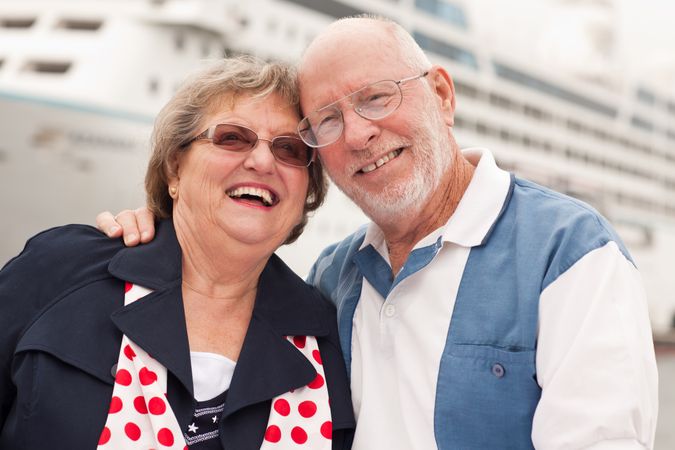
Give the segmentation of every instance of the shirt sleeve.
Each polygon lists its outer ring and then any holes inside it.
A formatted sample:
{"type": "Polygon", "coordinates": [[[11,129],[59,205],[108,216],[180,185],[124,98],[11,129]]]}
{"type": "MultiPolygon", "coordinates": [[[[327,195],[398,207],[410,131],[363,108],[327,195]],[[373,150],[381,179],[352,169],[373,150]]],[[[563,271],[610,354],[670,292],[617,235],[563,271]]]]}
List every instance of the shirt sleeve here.
{"type": "Polygon", "coordinates": [[[532,439],[536,449],[588,448],[595,449],[641,449],[653,447],[658,407],[657,370],[645,292],[639,272],[612,241],[604,246],[589,252],[563,273],[542,292],[539,307],[539,326],[536,363],[537,377],[542,393],[533,421],[532,439]]]}

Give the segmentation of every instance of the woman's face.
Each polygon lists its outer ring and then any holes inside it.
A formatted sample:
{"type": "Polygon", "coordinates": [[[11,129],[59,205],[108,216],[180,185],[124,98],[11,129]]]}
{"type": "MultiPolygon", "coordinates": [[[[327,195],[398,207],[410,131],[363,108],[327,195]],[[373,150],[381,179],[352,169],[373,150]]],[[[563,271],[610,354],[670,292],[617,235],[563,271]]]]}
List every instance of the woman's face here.
{"type": "MultiPolygon", "coordinates": [[[[174,221],[177,226],[186,226],[199,233],[200,239],[217,241],[225,236],[246,244],[269,246],[271,252],[284,242],[290,232],[301,220],[308,187],[308,169],[304,167],[293,167],[278,162],[271,153],[269,141],[259,141],[252,150],[238,153],[215,147],[209,139],[195,140],[187,152],[180,154],[177,163],[177,176],[170,179],[169,186],[177,187],[177,197],[174,201],[174,221]]],[[[217,124],[226,123],[241,125],[251,129],[262,139],[272,139],[277,136],[296,136],[299,117],[295,110],[275,93],[262,98],[253,98],[249,95],[241,95],[232,102],[220,102],[223,106],[213,108],[199,128],[199,132],[217,124]]]]}

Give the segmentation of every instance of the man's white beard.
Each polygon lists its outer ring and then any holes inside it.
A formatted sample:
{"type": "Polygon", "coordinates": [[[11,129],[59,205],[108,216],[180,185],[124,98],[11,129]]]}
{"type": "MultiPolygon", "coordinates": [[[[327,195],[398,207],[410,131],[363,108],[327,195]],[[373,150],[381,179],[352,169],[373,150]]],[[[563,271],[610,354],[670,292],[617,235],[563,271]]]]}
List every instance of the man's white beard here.
{"type": "Polygon", "coordinates": [[[431,109],[427,109],[428,113],[419,119],[417,129],[426,131],[421,133],[417,141],[403,152],[413,152],[414,165],[412,174],[406,179],[393,180],[380,192],[371,192],[363,189],[359,186],[354,184],[344,187],[336,184],[348,197],[357,204],[367,216],[377,224],[383,225],[389,223],[394,223],[409,219],[418,214],[427,203],[431,194],[439,185],[444,175],[451,165],[453,149],[449,135],[449,131],[439,114],[434,114],[431,109]]]}

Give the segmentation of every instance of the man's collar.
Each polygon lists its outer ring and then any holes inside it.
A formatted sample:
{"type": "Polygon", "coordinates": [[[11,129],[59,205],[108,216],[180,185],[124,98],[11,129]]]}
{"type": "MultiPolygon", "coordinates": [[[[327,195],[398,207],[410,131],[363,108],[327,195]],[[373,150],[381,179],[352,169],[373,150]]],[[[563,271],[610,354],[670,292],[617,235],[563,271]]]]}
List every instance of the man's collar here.
{"type": "Polygon", "coordinates": [[[482,245],[487,241],[490,232],[503,210],[509,199],[513,184],[511,175],[497,166],[491,152],[487,149],[475,148],[463,150],[464,156],[476,169],[469,185],[455,211],[446,224],[443,231],[443,241],[451,242],[464,247],[472,247],[482,245]]]}

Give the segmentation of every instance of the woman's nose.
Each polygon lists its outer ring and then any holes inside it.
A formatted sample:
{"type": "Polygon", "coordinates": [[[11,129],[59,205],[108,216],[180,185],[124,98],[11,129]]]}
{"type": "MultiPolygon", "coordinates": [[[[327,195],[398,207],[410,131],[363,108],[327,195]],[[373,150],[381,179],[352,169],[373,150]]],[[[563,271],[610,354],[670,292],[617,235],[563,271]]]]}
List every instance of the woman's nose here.
{"type": "Polygon", "coordinates": [[[272,152],[272,143],[270,140],[262,139],[258,139],[255,146],[248,153],[244,161],[244,167],[248,169],[252,169],[267,173],[275,171],[276,166],[276,160],[272,152]]]}

